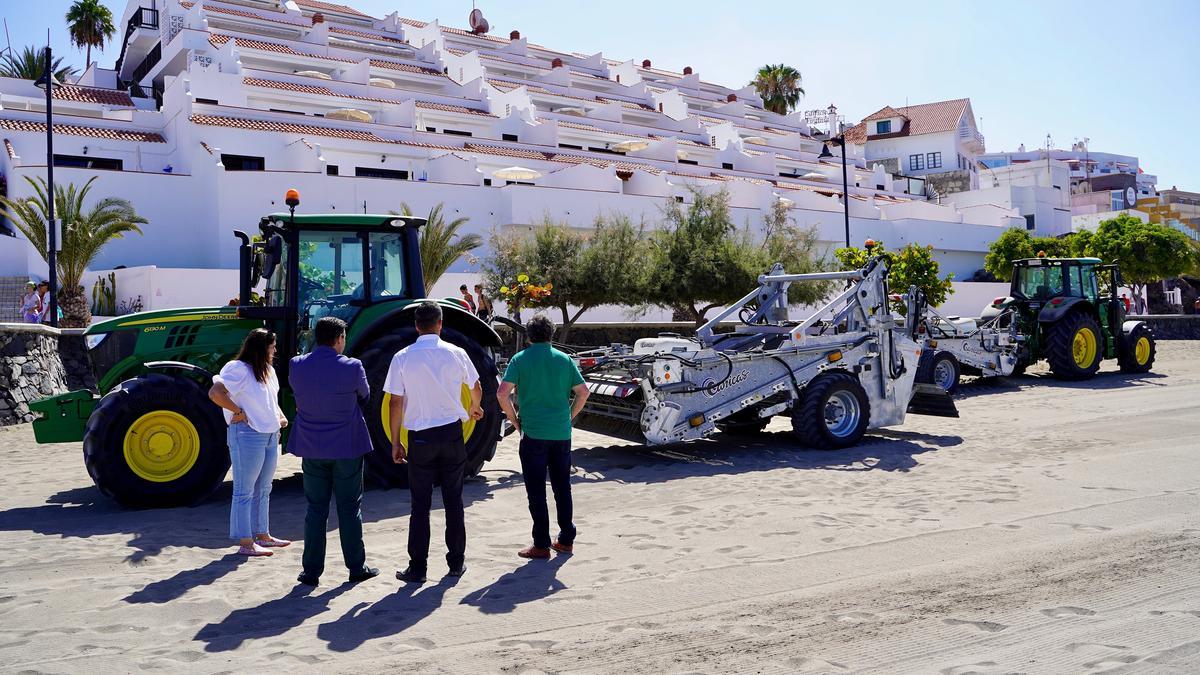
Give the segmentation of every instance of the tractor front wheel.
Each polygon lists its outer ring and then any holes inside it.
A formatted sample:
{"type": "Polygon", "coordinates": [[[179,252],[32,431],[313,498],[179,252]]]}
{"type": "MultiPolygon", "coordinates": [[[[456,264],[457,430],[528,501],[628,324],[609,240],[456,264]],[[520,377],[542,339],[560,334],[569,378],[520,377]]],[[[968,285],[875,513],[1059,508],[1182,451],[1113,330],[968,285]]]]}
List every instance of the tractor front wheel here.
{"type": "MultiPolygon", "coordinates": [[[[360,355],[372,391],[366,417],[375,450],[365,457],[371,475],[385,485],[392,487],[408,487],[408,466],[394,463],[391,450],[390,407],[391,395],[382,391],[393,356],[402,349],[414,343],[418,337],[415,329],[406,326],[387,336],[373,341],[372,346],[360,355]]],[[[482,406],[484,413],[483,419],[463,422],[467,457],[465,474],[469,476],[477,474],[484,463],[493,457],[498,440],[502,416],[496,397],[498,387],[497,370],[494,360],[478,342],[451,328],[442,328],[441,339],[464,349],[478,372],[483,391],[482,406]]],[[[464,386],[462,396],[464,408],[470,408],[470,390],[464,386]]]]}
{"type": "Polygon", "coordinates": [[[930,359],[920,359],[917,373],[915,377],[915,382],[933,384],[940,387],[948,393],[952,393],[956,390],[959,383],[962,368],[953,354],[946,352],[936,352],[930,359]]]}
{"type": "Polygon", "coordinates": [[[1056,377],[1067,380],[1081,380],[1093,377],[1098,370],[1104,352],[1102,334],[1099,326],[1094,319],[1081,312],[1073,312],[1064,317],[1050,327],[1047,333],[1046,354],[1051,370],[1056,377]]]}
{"type": "Polygon", "coordinates": [[[210,402],[203,388],[193,380],[160,374],[148,374],[123,382],[103,397],[86,424],[83,447],[85,465],[91,477],[102,493],[124,505],[138,507],[162,507],[191,505],[207,497],[221,485],[230,467],[225,424],[219,408],[210,402]]]}
{"type": "Polygon", "coordinates": [[[1118,360],[1121,372],[1126,373],[1145,373],[1151,371],[1156,353],[1156,344],[1151,331],[1143,324],[1139,324],[1128,334],[1123,336],[1123,344],[1118,356],[1118,360]]]}

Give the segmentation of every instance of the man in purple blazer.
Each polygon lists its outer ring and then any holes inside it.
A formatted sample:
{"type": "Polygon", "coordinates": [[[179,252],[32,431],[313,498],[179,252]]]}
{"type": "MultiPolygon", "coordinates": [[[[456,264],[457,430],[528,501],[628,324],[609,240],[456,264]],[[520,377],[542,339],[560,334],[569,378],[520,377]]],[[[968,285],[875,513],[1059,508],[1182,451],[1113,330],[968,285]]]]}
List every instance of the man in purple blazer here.
{"type": "Polygon", "coordinates": [[[362,534],[361,506],[363,491],[364,456],[374,449],[360,405],[368,403],[370,391],[365,371],[360,361],[342,355],[346,340],[346,323],[334,317],[320,318],[315,327],[315,347],[310,353],[293,358],[290,365],[289,382],[294,392],[297,409],[286,451],[302,458],[303,482],[307,503],[303,565],[298,582],[316,586],[324,567],[330,496],[335,500],[339,520],[341,548],[351,583],[378,576],[378,568],[367,567],[362,534]]]}

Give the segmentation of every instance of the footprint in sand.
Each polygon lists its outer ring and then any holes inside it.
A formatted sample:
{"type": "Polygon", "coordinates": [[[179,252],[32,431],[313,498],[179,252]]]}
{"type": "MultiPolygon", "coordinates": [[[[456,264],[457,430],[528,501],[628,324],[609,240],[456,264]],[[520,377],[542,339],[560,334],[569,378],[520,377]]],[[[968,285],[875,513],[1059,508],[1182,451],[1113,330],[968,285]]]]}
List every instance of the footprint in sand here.
{"type": "Polygon", "coordinates": [[[845,671],[849,669],[846,666],[836,662],[816,658],[806,657],[794,657],[786,659],[785,664],[791,668],[795,668],[797,672],[816,672],[845,671]]]}
{"type": "Polygon", "coordinates": [[[1040,610],[1042,614],[1053,618],[1064,618],[1072,616],[1090,616],[1096,614],[1096,611],[1078,607],[1064,606],[1061,607],[1040,610]]]}
{"type": "Polygon", "coordinates": [[[753,636],[763,636],[771,634],[777,631],[774,627],[763,625],[746,624],[748,625],[728,625],[723,627],[726,632],[733,632],[753,636]]]}
{"type": "Polygon", "coordinates": [[[558,642],[551,640],[503,640],[498,643],[503,647],[523,647],[541,650],[547,650],[554,646],[558,642]]]}
{"type": "Polygon", "coordinates": [[[1066,650],[1073,653],[1081,651],[1093,651],[1097,649],[1102,649],[1124,651],[1130,648],[1118,645],[1110,645],[1098,643],[1070,643],[1063,648],[1066,650]]]}
{"type": "Polygon", "coordinates": [[[1084,668],[1091,669],[1116,667],[1133,663],[1140,660],[1140,656],[1129,654],[1130,655],[1112,656],[1082,664],[1084,668]]]}
{"type": "Polygon", "coordinates": [[[968,626],[982,631],[991,633],[1003,631],[1009,626],[995,622],[983,621],[971,621],[948,618],[942,620],[946,625],[964,626],[968,626]]]}
{"type": "Polygon", "coordinates": [[[871,621],[877,619],[876,615],[870,613],[857,611],[841,614],[835,614],[828,616],[832,620],[843,622],[859,623],[867,621],[871,621]]]}
{"type": "Polygon", "coordinates": [[[1073,523],[1053,523],[1057,525],[1067,526],[1076,531],[1099,532],[1111,531],[1112,528],[1104,526],[1073,523]]]}
{"type": "Polygon", "coordinates": [[[717,553],[728,554],[732,553],[746,548],[746,546],[740,545],[734,545],[717,549],[717,553]]]}
{"type": "Polygon", "coordinates": [[[700,510],[699,507],[688,505],[681,505],[675,507],[671,512],[671,516],[680,516],[692,513],[700,510]]]}
{"type": "Polygon", "coordinates": [[[942,675],[982,675],[1002,672],[997,663],[990,661],[985,661],[976,663],[946,668],[938,672],[942,675]]]}

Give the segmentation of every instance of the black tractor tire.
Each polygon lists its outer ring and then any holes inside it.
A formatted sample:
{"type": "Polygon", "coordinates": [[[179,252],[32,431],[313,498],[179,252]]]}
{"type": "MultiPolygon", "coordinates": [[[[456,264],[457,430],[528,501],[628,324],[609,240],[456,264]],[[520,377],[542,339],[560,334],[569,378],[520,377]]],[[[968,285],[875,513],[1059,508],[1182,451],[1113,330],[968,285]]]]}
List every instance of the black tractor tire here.
{"type": "Polygon", "coordinates": [[[1080,380],[1089,379],[1095,375],[1098,370],[1105,351],[1101,329],[1095,320],[1086,314],[1076,311],[1068,314],[1055,323],[1046,330],[1046,356],[1052,372],[1057,378],[1067,380],[1080,380]],[[1074,349],[1076,336],[1088,331],[1091,333],[1091,339],[1095,346],[1095,355],[1088,364],[1077,362],[1074,349]]]}
{"type": "Polygon", "coordinates": [[[771,418],[761,418],[757,416],[756,411],[751,410],[734,414],[721,421],[716,422],[717,429],[722,433],[733,435],[754,435],[762,432],[769,423],[771,418]]]}
{"type": "Polygon", "coordinates": [[[800,404],[793,409],[792,420],[793,432],[801,443],[812,448],[825,450],[846,448],[857,444],[866,432],[870,417],[870,402],[864,389],[856,377],[846,372],[833,372],[820,375],[805,387],[800,404]],[[838,411],[846,412],[846,403],[857,408],[857,419],[839,425],[838,411]]]}
{"type": "MultiPolygon", "coordinates": [[[[406,465],[396,464],[392,459],[391,442],[383,425],[382,408],[385,396],[383,388],[393,356],[399,351],[415,342],[418,336],[414,328],[403,327],[386,336],[374,340],[358,357],[363,363],[371,390],[371,399],[364,414],[375,450],[365,457],[370,476],[385,486],[408,488],[408,471],[406,465]]],[[[465,350],[479,374],[483,391],[482,406],[485,416],[476,422],[475,428],[466,442],[467,462],[464,475],[475,476],[485,463],[494,456],[503,417],[496,396],[498,385],[496,364],[489,352],[476,341],[451,328],[443,328],[440,338],[465,350]]]]}
{"type": "Polygon", "coordinates": [[[102,493],[125,506],[136,507],[170,507],[196,504],[209,496],[222,484],[231,464],[226,436],[227,427],[219,408],[208,399],[207,392],[194,380],[162,374],[147,374],[123,382],[103,397],[87,421],[83,443],[84,462],[89,474],[102,493]],[[171,475],[184,468],[174,458],[191,454],[196,457],[181,475],[171,475]],[[152,443],[164,454],[163,462],[157,466],[150,448],[152,443]],[[164,413],[160,425],[145,417],[154,413],[164,413]],[[144,475],[139,475],[130,461],[140,464],[144,475]],[[126,447],[127,438],[133,444],[131,460],[126,447]],[[179,433],[190,425],[196,435],[179,433]],[[157,479],[146,478],[145,473],[157,474],[157,479]],[[130,431],[139,422],[140,430],[130,431]]]}
{"type": "Polygon", "coordinates": [[[1143,324],[1139,324],[1127,335],[1122,336],[1122,344],[1118,356],[1118,360],[1121,372],[1135,374],[1145,373],[1151,371],[1156,355],[1156,343],[1151,330],[1143,324]],[[1139,361],[1137,350],[1138,343],[1143,339],[1147,340],[1145,361],[1139,361]]]}
{"type": "Polygon", "coordinates": [[[953,393],[958,387],[963,368],[956,358],[950,353],[942,351],[937,351],[928,359],[922,354],[915,379],[919,383],[935,384],[942,387],[949,393],[953,393]],[[937,381],[940,377],[939,369],[946,373],[944,382],[937,381]]]}

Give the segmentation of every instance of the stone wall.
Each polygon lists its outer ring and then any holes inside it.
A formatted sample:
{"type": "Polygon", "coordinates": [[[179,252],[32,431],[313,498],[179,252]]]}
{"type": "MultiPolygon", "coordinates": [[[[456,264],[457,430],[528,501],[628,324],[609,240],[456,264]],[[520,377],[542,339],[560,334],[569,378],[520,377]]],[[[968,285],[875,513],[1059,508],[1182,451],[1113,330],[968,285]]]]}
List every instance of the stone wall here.
{"type": "Polygon", "coordinates": [[[928,186],[933,188],[937,194],[944,195],[961,192],[965,192],[971,190],[971,173],[966,170],[957,170],[940,173],[923,175],[928,186]]]}
{"type": "Polygon", "coordinates": [[[1200,340],[1200,315],[1147,315],[1145,316],[1128,316],[1132,320],[1141,320],[1146,322],[1152,330],[1156,340],[1200,340]]]}
{"type": "Polygon", "coordinates": [[[78,389],[94,387],[81,330],[59,330],[46,326],[15,324],[0,324],[0,426],[29,422],[34,419],[27,405],[32,401],[78,389]]]}

